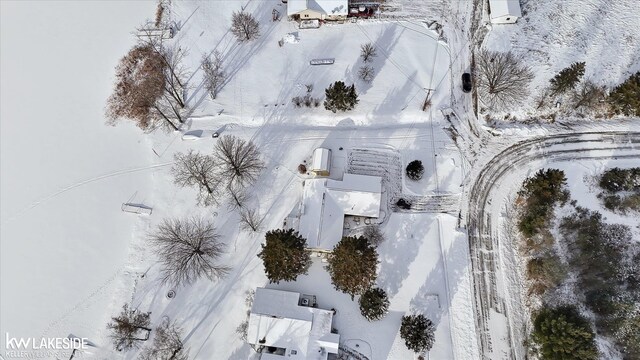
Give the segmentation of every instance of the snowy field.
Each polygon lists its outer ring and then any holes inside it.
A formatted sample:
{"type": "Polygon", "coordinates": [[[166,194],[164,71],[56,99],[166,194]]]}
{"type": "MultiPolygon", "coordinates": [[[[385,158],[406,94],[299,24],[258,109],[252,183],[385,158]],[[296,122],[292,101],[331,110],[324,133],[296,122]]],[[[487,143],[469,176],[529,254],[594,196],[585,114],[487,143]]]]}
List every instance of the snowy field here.
{"type": "Polygon", "coordinates": [[[1,329],[3,345],[5,331],[16,337],[65,337],[71,333],[94,340],[103,328],[111,311],[111,299],[127,269],[128,249],[138,219],[121,212],[120,206],[135,194],[134,200],[142,202],[149,198],[150,173],[161,164],[152,163],[150,147],[132,126],[111,128],[104,125],[103,106],[112,88],[113,66],[132,43],[130,31],[145,15],[153,12],[154,4],[150,2],[77,2],[67,3],[2,1],[1,6],[1,138],[1,288],[1,329]]]}

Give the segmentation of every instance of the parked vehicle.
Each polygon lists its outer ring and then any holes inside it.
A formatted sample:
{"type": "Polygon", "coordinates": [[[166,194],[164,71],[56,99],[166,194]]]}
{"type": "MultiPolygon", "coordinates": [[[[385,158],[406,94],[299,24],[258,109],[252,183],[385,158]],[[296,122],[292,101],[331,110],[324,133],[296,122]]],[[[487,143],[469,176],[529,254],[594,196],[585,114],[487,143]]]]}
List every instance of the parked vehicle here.
{"type": "Polygon", "coordinates": [[[463,73],[462,78],[462,87],[464,92],[470,92],[472,89],[472,78],[470,73],[463,73]]]}

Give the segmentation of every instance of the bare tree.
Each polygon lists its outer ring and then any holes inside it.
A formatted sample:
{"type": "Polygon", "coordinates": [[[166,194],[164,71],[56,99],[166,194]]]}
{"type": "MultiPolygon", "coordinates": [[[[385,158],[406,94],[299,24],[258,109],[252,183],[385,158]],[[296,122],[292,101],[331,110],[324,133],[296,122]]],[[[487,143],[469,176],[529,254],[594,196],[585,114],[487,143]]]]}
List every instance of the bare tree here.
{"type": "Polygon", "coordinates": [[[254,39],[259,36],[259,23],[252,15],[242,11],[238,12],[234,12],[232,16],[232,21],[231,32],[236,36],[239,41],[249,41],[254,39]]]}
{"type": "Polygon", "coordinates": [[[256,209],[242,209],[240,212],[240,225],[242,230],[256,232],[260,230],[263,220],[260,215],[256,209]]]}
{"type": "Polygon", "coordinates": [[[150,235],[149,240],[159,256],[162,267],[163,282],[178,285],[189,284],[203,277],[213,280],[223,277],[229,272],[230,268],[217,262],[224,252],[224,245],[220,240],[220,236],[211,222],[196,218],[191,218],[186,220],[174,219],[166,219],[160,224],[155,232],[150,235]]]}
{"type": "Polygon", "coordinates": [[[188,54],[188,49],[176,45],[172,46],[165,46],[162,36],[153,33],[154,29],[139,27],[136,31],[143,36],[138,36],[142,44],[151,48],[161,60],[164,64],[163,69],[165,95],[164,99],[175,109],[177,119],[181,122],[184,122],[182,117],[179,113],[179,109],[185,108],[186,104],[184,94],[187,88],[186,83],[190,73],[184,65],[184,59],[188,54]]]}
{"type": "Polygon", "coordinates": [[[370,84],[374,77],[375,73],[375,71],[373,67],[366,65],[361,67],[360,68],[358,74],[359,78],[365,82],[370,84]]]}
{"type": "Polygon", "coordinates": [[[264,166],[260,158],[260,153],[254,143],[250,141],[246,141],[232,135],[225,135],[218,140],[214,149],[214,156],[219,164],[220,178],[225,180],[230,186],[243,186],[253,183],[264,166]]]}
{"type": "Polygon", "coordinates": [[[174,130],[178,129],[171,118],[171,114],[167,112],[165,108],[159,106],[159,102],[163,100],[166,85],[164,76],[166,64],[161,57],[150,44],[140,44],[133,47],[120,61],[116,69],[116,78],[114,91],[107,101],[106,111],[107,123],[113,125],[121,118],[129,119],[135,122],[138,127],[146,131],[152,130],[159,125],[174,130]]]}
{"type": "Polygon", "coordinates": [[[197,187],[199,192],[197,200],[200,205],[207,206],[219,203],[221,179],[216,172],[216,165],[212,156],[208,155],[204,155],[191,150],[187,153],[178,153],[174,155],[175,164],[172,169],[172,173],[174,176],[174,182],[181,187],[197,187]]]}
{"type": "Polygon", "coordinates": [[[366,63],[372,61],[377,56],[377,52],[376,49],[371,42],[361,45],[361,56],[364,62],[366,63]]]}
{"type": "Polygon", "coordinates": [[[213,54],[213,59],[211,56],[203,55],[201,66],[204,72],[204,84],[209,94],[212,99],[216,99],[217,95],[219,92],[225,80],[225,75],[222,66],[222,61],[221,54],[216,50],[213,54]]]}
{"type": "Polygon", "coordinates": [[[368,240],[370,244],[371,244],[377,247],[378,246],[385,240],[384,234],[383,234],[378,225],[370,225],[364,228],[362,236],[368,240]]]}
{"type": "Polygon", "coordinates": [[[577,109],[581,107],[584,107],[588,109],[593,109],[597,107],[601,100],[604,100],[606,92],[604,86],[598,86],[590,80],[584,80],[571,94],[571,98],[574,105],[574,109],[577,109]]]}
{"type": "Polygon", "coordinates": [[[247,193],[243,187],[236,183],[227,185],[227,192],[230,201],[228,206],[229,210],[242,209],[249,197],[247,193]]]}
{"type": "Polygon", "coordinates": [[[477,65],[479,72],[479,76],[477,86],[481,101],[494,110],[502,110],[521,102],[528,96],[528,85],[534,76],[529,67],[522,65],[520,60],[510,52],[506,52],[502,53],[485,50],[481,50],[477,56],[477,65]]]}
{"type": "Polygon", "coordinates": [[[174,323],[167,321],[160,325],[156,329],[152,347],[146,347],[138,357],[139,360],[188,360],[188,351],[185,347],[181,337],[182,330],[174,323]]]}
{"type": "Polygon", "coordinates": [[[136,309],[130,309],[128,304],[124,304],[122,311],[118,316],[112,317],[112,321],[107,324],[107,329],[111,330],[110,336],[117,351],[127,350],[139,346],[139,342],[148,340],[151,331],[149,319],[151,312],[141,312],[136,309]]]}

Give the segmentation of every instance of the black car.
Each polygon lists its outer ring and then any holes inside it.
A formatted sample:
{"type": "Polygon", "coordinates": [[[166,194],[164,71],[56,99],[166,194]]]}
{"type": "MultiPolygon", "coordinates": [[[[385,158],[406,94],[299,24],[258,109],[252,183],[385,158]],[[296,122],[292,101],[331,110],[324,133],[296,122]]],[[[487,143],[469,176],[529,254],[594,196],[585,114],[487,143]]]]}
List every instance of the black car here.
{"type": "Polygon", "coordinates": [[[471,74],[469,73],[463,73],[462,78],[462,87],[464,92],[470,92],[472,89],[472,81],[471,74]]]}

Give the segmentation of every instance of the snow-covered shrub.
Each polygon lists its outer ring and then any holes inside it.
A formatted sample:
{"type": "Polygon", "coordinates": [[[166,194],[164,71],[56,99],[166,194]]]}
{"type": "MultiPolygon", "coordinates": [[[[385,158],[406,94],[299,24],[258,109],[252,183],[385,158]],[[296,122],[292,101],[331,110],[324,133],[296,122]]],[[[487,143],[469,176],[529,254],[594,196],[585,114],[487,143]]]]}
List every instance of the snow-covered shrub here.
{"type": "Polygon", "coordinates": [[[407,347],[417,353],[425,352],[431,349],[435,340],[434,335],[435,327],[431,320],[427,319],[424,315],[420,314],[414,315],[403,316],[400,329],[400,337],[404,340],[407,347]]]}
{"type": "Polygon", "coordinates": [[[358,72],[358,77],[366,83],[371,83],[374,77],[375,73],[375,71],[373,67],[366,65],[365,65],[361,67],[360,68],[358,72]]]}
{"type": "Polygon", "coordinates": [[[371,288],[363,293],[359,300],[361,314],[369,321],[382,319],[387,312],[390,303],[386,292],[380,288],[371,288]]]}
{"type": "Polygon", "coordinates": [[[419,160],[414,160],[409,163],[406,168],[406,174],[408,178],[412,180],[417,181],[421,179],[424,173],[424,167],[421,161],[419,160]]]}
{"type": "Polygon", "coordinates": [[[348,86],[343,81],[337,81],[330,85],[325,91],[325,99],[324,103],[325,109],[329,110],[333,112],[352,110],[359,101],[354,85],[348,86]]]}
{"type": "Polygon", "coordinates": [[[377,56],[377,52],[376,49],[371,42],[361,45],[361,56],[364,62],[366,63],[372,61],[377,56]]]}

